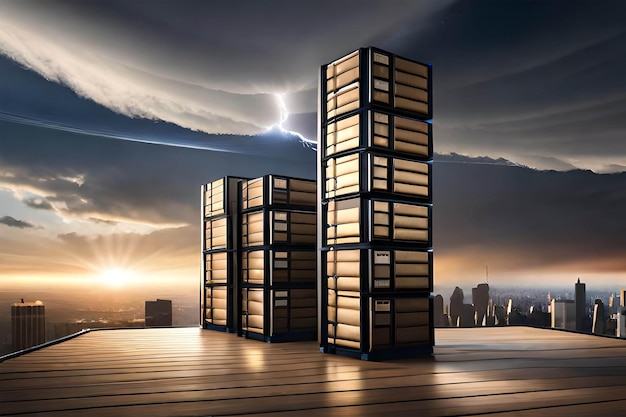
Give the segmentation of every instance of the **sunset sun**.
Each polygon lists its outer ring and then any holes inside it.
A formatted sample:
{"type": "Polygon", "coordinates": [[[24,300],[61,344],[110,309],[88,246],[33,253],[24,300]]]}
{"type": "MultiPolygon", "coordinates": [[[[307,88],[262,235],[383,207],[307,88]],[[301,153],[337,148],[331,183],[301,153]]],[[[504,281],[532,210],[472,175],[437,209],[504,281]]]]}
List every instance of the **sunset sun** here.
{"type": "Polygon", "coordinates": [[[121,268],[110,268],[103,271],[100,275],[100,277],[104,283],[112,287],[121,287],[130,283],[134,279],[135,274],[132,270],[121,268]]]}

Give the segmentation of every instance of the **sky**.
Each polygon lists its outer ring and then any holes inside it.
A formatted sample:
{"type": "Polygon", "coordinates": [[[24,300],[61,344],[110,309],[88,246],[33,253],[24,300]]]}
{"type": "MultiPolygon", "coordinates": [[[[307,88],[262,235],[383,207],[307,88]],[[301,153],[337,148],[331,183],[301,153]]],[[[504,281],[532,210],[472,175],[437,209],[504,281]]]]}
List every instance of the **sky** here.
{"type": "Polygon", "coordinates": [[[433,66],[434,139],[435,161],[433,166],[435,287],[460,285],[467,288],[485,280],[487,267],[492,286],[570,286],[579,278],[589,286],[626,287],[626,16],[626,3],[618,0],[575,0],[269,1],[60,1],[0,0],[0,291],[32,288],[77,289],[85,285],[107,288],[125,286],[171,289],[185,288],[196,296],[200,280],[200,185],[227,175],[256,177],[271,173],[315,179],[318,68],[362,46],[375,46],[433,66]]]}

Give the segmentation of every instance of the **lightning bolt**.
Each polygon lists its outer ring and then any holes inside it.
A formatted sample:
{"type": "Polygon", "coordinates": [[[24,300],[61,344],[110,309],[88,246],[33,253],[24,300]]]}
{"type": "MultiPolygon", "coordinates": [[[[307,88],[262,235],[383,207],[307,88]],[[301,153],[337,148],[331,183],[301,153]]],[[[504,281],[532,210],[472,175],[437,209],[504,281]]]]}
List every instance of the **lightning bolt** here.
{"type": "Polygon", "coordinates": [[[282,126],[287,120],[289,116],[289,113],[284,100],[283,94],[277,93],[273,95],[275,95],[277,103],[280,113],[280,122],[270,127],[268,130],[277,129],[282,132],[294,135],[300,140],[302,144],[311,148],[315,149],[317,142],[313,140],[308,139],[298,132],[294,131],[287,130],[282,126]]]}

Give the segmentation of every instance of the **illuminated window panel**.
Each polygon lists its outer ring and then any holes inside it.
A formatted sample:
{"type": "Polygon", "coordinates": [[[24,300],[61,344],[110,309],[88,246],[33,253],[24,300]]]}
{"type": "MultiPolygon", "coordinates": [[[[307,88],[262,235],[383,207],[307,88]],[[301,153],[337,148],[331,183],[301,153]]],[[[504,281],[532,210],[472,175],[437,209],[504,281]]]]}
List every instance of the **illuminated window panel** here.
{"type": "Polygon", "coordinates": [[[215,219],[211,218],[205,221],[205,241],[204,250],[209,250],[224,249],[228,248],[230,243],[228,237],[228,217],[222,217],[215,219]]]}
{"type": "Polygon", "coordinates": [[[372,51],[372,62],[371,97],[372,101],[386,104],[390,104],[391,100],[391,95],[390,80],[389,76],[390,72],[389,63],[389,56],[379,52],[372,51]]]}
{"type": "Polygon", "coordinates": [[[430,73],[430,69],[427,65],[407,60],[399,57],[395,57],[395,107],[424,115],[429,115],[429,93],[428,89],[430,73]]]}
{"type": "Polygon", "coordinates": [[[358,80],[360,76],[359,70],[360,60],[359,51],[356,51],[344,57],[331,63],[326,66],[326,88],[328,92],[335,91],[342,88],[351,83],[358,80]]]}
{"type": "Polygon", "coordinates": [[[224,215],[235,215],[238,209],[238,183],[244,178],[227,176],[216,180],[202,186],[203,217],[214,217],[224,215]]]}
{"type": "Polygon", "coordinates": [[[242,252],[242,280],[244,283],[255,284],[264,284],[266,275],[265,260],[266,251],[262,250],[257,251],[248,251],[242,252]]]}
{"type": "Polygon", "coordinates": [[[264,289],[248,288],[242,288],[242,329],[251,332],[263,334],[264,328],[264,289]]]}
{"type": "Polygon", "coordinates": [[[205,309],[205,322],[218,326],[226,326],[228,318],[227,306],[228,306],[227,296],[228,292],[226,286],[214,286],[205,288],[205,301],[204,305],[205,309]]]}
{"type": "Polygon", "coordinates": [[[246,180],[242,181],[242,209],[245,210],[276,205],[304,206],[315,207],[317,198],[316,189],[316,181],[269,175],[251,180],[246,180]]]}
{"type": "Polygon", "coordinates": [[[327,203],[326,236],[325,245],[330,246],[348,244],[358,244],[376,241],[382,241],[392,244],[409,242],[430,245],[431,239],[430,227],[431,223],[431,207],[419,204],[399,203],[354,197],[350,199],[340,200],[331,200],[327,203]]]}
{"type": "MultiPolygon", "coordinates": [[[[389,203],[391,211],[393,217],[391,222],[394,241],[407,241],[430,242],[430,207],[401,203],[389,203]]],[[[375,202],[381,205],[383,203],[375,202]]]]}
{"type": "Polygon", "coordinates": [[[230,283],[234,280],[232,269],[232,257],[235,255],[231,252],[222,251],[224,252],[212,252],[204,254],[205,264],[205,285],[214,284],[223,284],[230,283]]]}
{"type": "Polygon", "coordinates": [[[326,106],[324,116],[327,121],[362,108],[374,106],[385,107],[391,110],[398,111],[419,119],[431,119],[431,96],[430,87],[431,69],[429,65],[398,57],[386,52],[373,48],[363,48],[323,67],[322,75],[322,96],[326,106]]]}
{"type": "Polygon", "coordinates": [[[265,211],[259,211],[259,212],[243,214],[241,227],[242,233],[242,247],[259,246],[266,244],[264,229],[265,211]]]}
{"type": "Polygon", "coordinates": [[[328,199],[353,194],[369,192],[378,192],[399,194],[418,198],[424,201],[430,201],[429,187],[431,176],[431,165],[426,162],[409,160],[374,154],[370,152],[362,152],[343,156],[330,158],[323,163],[324,167],[325,180],[323,184],[323,198],[328,199]]]}
{"type": "Polygon", "coordinates": [[[351,155],[329,159],[325,164],[325,174],[326,180],[324,197],[328,198],[355,193],[359,193],[361,190],[360,180],[361,160],[360,154],[353,154],[351,155]]]}
{"type": "Polygon", "coordinates": [[[382,150],[401,153],[409,157],[414,156],[423,159],[432,159],[431,135],[432,127],[430,123],[401,116],[396,116],[378,111],[369,111],[358,113],[346,118],[338,119],[326,125],[323,148],[325,157],[343,152],[369,148],[373,150],[382,150]],[[367,129],[361,129],[362,122],[367,119],[367,129]]]}
{"type": "Polygon", "coordinates": [[[328,251],[326,257],[326,284],[328,289],[340,292],[357,292],[366,291],[372,293],[396,292],[409,290],[429,293],[432,289],[432,252],[426,251],[392,250],[364,249],[337,249],[339,250],[328,251]]]}
{"type": "Polygon", "coordinates": [[[337,291],[329,290],[328,297],[328,304],[327,343],[340,347],[356,349],[366,352],[370,352],[383,348],[392,348],[396,346],[432,346],[434,341],[430,326],[431,302],[429,298],[386,298],[368,297],[365,304],[368,309],[368,324],[362,322],[361,308],[362,304],[361,299],[356,297],[340,295],[337,291]],[[369,345],[363,346],[365,338],[369,339],[369,345]]]}
{"type": "Polygon", "coordinates": [[[360,349],[361,345],[361,300],[357,291],[355,294],[343,293],[329,289],[328,292],[327,314],[328,318],[327,329],[327,342],[338,346],[356,349],[360,349]]]}
{"type": "Polygon", "coordinates": [[[242,281],[247,284],[270,285],[286,285],[290,284],[299,285],[304,285],[309,284],[313,287],[316,282],[316,251],[285,251],[263,250],[242,251],[242,281]]]}
{"type": "Polygon", "coordinates": [[[411,195],[425,198],[429,198],[430,169],[430,165],[421,162],[398,159],[393,159],[393,192],[399,194],[411,195]]]}
{"type": "Polygon", "coordinates": [[[360,133],[360,126],[361,114],[357,114],[348,118],[337,121],[338,122],[329,123],[326,128],[326,141],[325,156],[333,155],[340,152],[359,148],[361,146],[360,133]]]}
{"type": "Polygon", "coordinates": [[[263,178],[257,178],[259,179],[250,180],[242,182],[242,200],[243,208],[246,209],[255,207],[259,207],[264,205],[264,183],[263,178]]]}
{"type": "Polygon", "coordinates": [[[394,145],[393,148],[396,151],[423,157],[432,157],[431,134],[432,126],[428,123],[403,117],[397,116],[394,119],[393,141],[394,145]]]}
{"type": "Polygon", "coordinates": [[[247,332],[245,336],[269,341],[292,340],[313,340],[317,332],[317,293],[315,289],[285,289],[267,290],[252,288],[243,288],[242,293],[242,305],[243,309],[242,320],[242,328],[247,332]],[[264,305],[267,299],[270,304],[266,310],[264,305]]]}
{"type": "Polygon", "coordinates": [[[241,234],[242,236],[242,247],[252,247],[256,246],[288,244],[293,245],[315,245],[317,236],[316,223],[317,225],[316,212],[279,211],[281,210],[261,210],[242,214],[241,234]]]}
{"type": "Polygon", "coordinates": [[[333,200],[328,202],[327,219],[327,238],[325,245],[341,244],[360,243],[362,239],[361,232],[361,199],[357,198],[337,201],[333,200]]]}
{"type": "Polygon", "coordinates": [[[205,185],[204,194],[204,215],[207,217],[220,215],[225,213],[224,200],[225,200],[224,179],[222,178],[205,185]]]}
{"type": "Polygon", "coordinates": [[[394,280],[395,288],[399,290],[427,289],[432,290],[432,252],[421,252],[396,250],[394,262],[394,280]]]}
{"type": "Polygon", "coordinates": [[[327,118],[330,119],[357,109],[360,107],[360,94],[359,83],[357,82],[344,87],[336,92],[328,94],[326,106],[327,110],[327,118]]]}

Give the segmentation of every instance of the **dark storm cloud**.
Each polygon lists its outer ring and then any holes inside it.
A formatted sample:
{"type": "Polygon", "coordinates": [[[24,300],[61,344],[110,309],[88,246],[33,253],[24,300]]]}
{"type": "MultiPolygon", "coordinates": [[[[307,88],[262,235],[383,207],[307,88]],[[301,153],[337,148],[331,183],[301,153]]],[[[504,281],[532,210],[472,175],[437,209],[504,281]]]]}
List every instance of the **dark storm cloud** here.
{"type": "Polygon", "coordinates": [[[424,30],[431,36],[426,37],[409,34],[398,38],[397,52],[429,60],[433,63],[434,79],[435,150],[441,153],[454,152],[472,156],[487,155],[506,158],[515,162],[541,169],[567,169],[577,167],[602,172],[621,170],[618,165],[626,165],[626,77],[626,3],[617,1],[594,2],[590,1],[549,2],[531,1],[482,1],[462,0],[439,13],[424,30]]]}
{"type": "MultiPolygon", "coordinates": [[[[418,60],[434,63],[435,149],[440,153],[454,152],[466,155],[500,157],[535,168],[567,170],[573,167],[603,172],[621,171],[626,164],[626,77],[626,2],[577,0],[566,2],[465,0],[412,2],[358,1],[327,2],[255,1],[221,2],[111,1],[104,7],[98,1],[14,2],[1,5],[0,50],[15,60],[87,98],[125,115],[165,121],[197,131],[255,134],[280,121],[281,113],[276,93],[281,93],[291,116],[284,126],[315,139],[316,86],[319,66],[363,45],[372,44],[418,60]]],[[[82,118],[69,116],[81,112],[84,101],[32,86],[32,81],[0,83],[5,102],[0,97],[0,113],[45,122],[56,128],[70,126],[93,134],[247,153],[256,146],[233,137],[154,134],[147,124],[113,124],[94,113],[82,118]],[[38,102],[48,94],[63,110],[38,102]]]]}
{"type": "Polygon", "coordinates": [[[3,216],[1,217],[0,218],[0,224],[2,224],[9,227],[20,228],[18,229],[32,228],[35,226],[27,222],[20,220],[18,220],[10,216],[3,216]]]}
{"type": "Polygon", "coordinates": [[[530,268],[553,267],[573,262],[591,265],[598,269],[626,271],[626,262],[622,254],[626,252],[626,223],[622,221],[626,206],[626,173],[614,174],[597,174],[590,171],[575,170],[566,172],[538,171],[524,167],[509,166],[505,164],[457,156],[455,161],[450,160],[446,163],[434,163],[434,219],[435,253],[444,256],[462,252],[480,253],[482,259],[505,266],[510,270],[530,268]],[[605,262],[601,268],[597,264],[605,262]]]}
{"type": "Polygon", "coordinates": [[[433,0],[421,2],[397,1],[392,8],[385,1],[306,2],[276,1],[270,3],[247,1],[232,3],[192,1],[175,2],[167,1],[136,2],[124,1],[99,2],[87,1],[30,1],[0,5],[0,18],[4,28],[0,32],[0,51],[50,80],[66,85],[78,94],[125,115],[167,121],[188,128],[212,133],[257,134],[280,120],[280,107],[275,93],[290,94],[291,112],[313,111],[316,107],[314,99],[303,104],[302,97],[313,99],[319,65],[370,41],[386,37],[389,32],[412,16],[426,17],[451,1],[433,0]],[[299,96],[306,89],[310,93],[299,96]]]}
{"type": "Polygon", "coordinates": [[[22,200],[23,203],[29,207],[37,209],[50,210],[53,208],[49,201],[48,202],[45,198],[37,197],[29,197],[31,198],[26,198],[22,200]]]}
{"type": "Polygon", "coordinates": [[[53,205],[56,211],[62,216],[75,216],[101,222],[131,221],[149,224],[184,224],[197,222],[200,185],[226,175],[256,177],[270,173],[315,178],[315,152],[292,141],[283,142],[278,136],[268,146],[279,158],[208,152],[190,149],[113,140],[11,123],[0,122],[0,129],[6,136],[2,139],[0,157],[0,187],[29,192],[28,199],[44,199],[53,205]]]}

